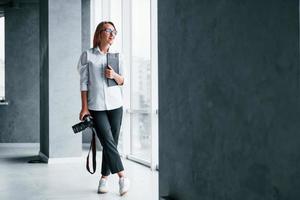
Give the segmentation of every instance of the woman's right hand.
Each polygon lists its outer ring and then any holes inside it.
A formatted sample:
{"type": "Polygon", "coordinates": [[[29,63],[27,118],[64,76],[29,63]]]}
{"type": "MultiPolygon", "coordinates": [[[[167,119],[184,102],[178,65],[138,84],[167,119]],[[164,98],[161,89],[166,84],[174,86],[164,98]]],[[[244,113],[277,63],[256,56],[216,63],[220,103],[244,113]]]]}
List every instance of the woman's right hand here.
{"type": "Polygon", "coordinates": [[[88,109],[82,109],[80,113],[79,118],[82,122],[83,121],[83,117],[87,115],[90,115],[90,113],[88,109]]]}

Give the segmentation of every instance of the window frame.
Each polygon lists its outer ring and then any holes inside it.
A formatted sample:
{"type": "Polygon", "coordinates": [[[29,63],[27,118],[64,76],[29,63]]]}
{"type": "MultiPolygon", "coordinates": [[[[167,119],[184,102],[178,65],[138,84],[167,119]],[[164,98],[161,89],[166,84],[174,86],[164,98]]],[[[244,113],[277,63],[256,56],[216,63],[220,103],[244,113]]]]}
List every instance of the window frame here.
{"type": "MultiPolygon", "coordinates": [[[[4,14],[0,15],[0,17],[1,21],[3,17],[3,43],[3,47],[1,46],[0,48],[3,48],[3,80],[4,84],[3,91],[3,96],[0,96],[0,105],[8,105],[8,101],[6,99],[6,85],[5,81],[6,83],[5,70],[6,72],[5,67],[5,15],[4,14]]],[[[2,78],[1,76],[1,78],[0,81],[2,78]]]]}
{"type": "MultiPolygon", "coordinates": [[[[158,170],[158,121],[158,55],[157,34],[158,36],[157,27],[157,0],[150,0],[150,54],[151,76],[151,99],[150,110],[145,111],[132,109],[131,102],[132,81],[128,81],[127,86],[123,88],[124,92],[130,95],[125,95],[124,104],[124,111],[122,128],[123,132],[131,134],[122,134],[122,143],[121,156],[149,167],[153,170],[158,170]],[[146,161],[131,154],[132,150],[132,133],[131,129],[132,125],[131,115],[140,112],[147,112],[151,117],[151,132],[150,130],[151,138],[151,152],[150,161],[146,161]]],[[[124,59],[124,65],[132,67],[132,36],[131,32],[132,28],[132,0],[121,0],[122,30],[117,30],[122,32],[121,37],[122,35],[121,53],[128,59],[124,59]]],[[[111,4],[109,0],[91,0],[91,45],[95,27],[95,14],[96,10],[95,5],[96,5],[95,1],[100,5],[101,21],[111,20],[111,4]]],[[[132,69],[129,67],[127,70],[127,80],[131,80],[132,74],[132,69]]]]}

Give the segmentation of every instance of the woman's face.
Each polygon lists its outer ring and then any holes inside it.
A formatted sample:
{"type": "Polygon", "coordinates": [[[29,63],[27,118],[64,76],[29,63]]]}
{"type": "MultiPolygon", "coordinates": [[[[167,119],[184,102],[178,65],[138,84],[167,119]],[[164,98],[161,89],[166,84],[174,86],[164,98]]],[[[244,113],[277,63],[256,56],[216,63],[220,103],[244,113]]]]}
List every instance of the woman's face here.
{"type": "Polygon", "coordinates": [[[114,40],[116,35],[116,31],[112,25],[110,24],[104,24],[102,30],[100,34],[101,44],[102,42],[104,43],[112,45],[110,44],[112,44],[114,40]]]}

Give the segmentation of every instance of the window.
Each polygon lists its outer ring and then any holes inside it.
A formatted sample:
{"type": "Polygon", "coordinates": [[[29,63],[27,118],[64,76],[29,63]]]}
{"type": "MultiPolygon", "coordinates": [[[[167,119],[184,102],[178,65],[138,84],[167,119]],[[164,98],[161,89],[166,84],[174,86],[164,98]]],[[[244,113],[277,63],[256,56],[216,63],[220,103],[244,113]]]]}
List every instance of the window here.
{"type": "Polygon", "coordinates": [[[158,117],[157,113],[158,105],[158,84],[157,61],[157,0],[91,0],[91,36],[92,38],[97,24],[101,21],[112,21],[118,30],[118,34],[114,44],[110,49],[122,53],[124,60],[123,60],[127,73],[127,85],[123,88],[124,94],[124,108],[123,123],[121,129],[118,146],[120,153],[128,158],[149,166],[153,169],[158,168],[158,117]]]}
{"type": "Polygon", "coordinates": [[[5,54],[5,31],[4,26],[5,20],[3,16],[1,17],[0,18],[0,101],[1,101],[5,100],[5,60],[4,62],[5,54]]]}
{"type": "Polygon", "coordinates": [[[131,0],[131,11],[132,15],[131,28],[132,37],[131,50],[132,54],[131,59],[131,83],[132,81],[131,90],[131,117],[132,123],[131,130],[132,136],[131,141],[131,154],[136,157],[146,161],[151,161],[151,112],[149,112],[151,104],[151,75],[150,42],[150,0],[131,0]]]}

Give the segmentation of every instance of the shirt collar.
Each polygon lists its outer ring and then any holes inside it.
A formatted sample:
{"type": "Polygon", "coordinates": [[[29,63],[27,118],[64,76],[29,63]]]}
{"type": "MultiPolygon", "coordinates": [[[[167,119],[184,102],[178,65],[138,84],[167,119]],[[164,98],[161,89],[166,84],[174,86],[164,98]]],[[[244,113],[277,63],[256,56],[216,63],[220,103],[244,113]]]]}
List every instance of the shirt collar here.
{"type": "MultiPolygon", "coordinates": [[[[94,50],[96,52],[100,53],[101,55],[105,55],[107,53],[103,53],[100,49],[99,47],[95,47],[94,50]]],[[[108,51],[109,53],[109,48],[108,51]]]]}

